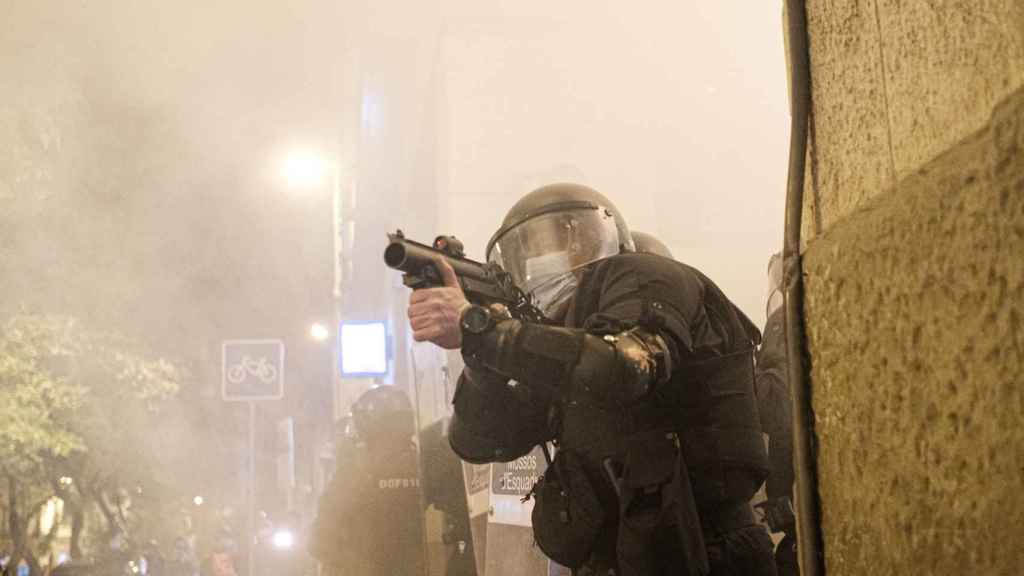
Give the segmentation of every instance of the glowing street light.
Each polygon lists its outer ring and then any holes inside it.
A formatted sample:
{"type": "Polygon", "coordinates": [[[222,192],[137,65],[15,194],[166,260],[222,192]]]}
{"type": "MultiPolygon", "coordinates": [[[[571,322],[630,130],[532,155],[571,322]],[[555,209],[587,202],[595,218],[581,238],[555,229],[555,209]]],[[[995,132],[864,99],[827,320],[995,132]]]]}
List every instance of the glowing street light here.
{"type": "Polygon", "coordinates": [[[204,498],[198,495],[193,498],[193,502],[195,506],[202,506],[204,502],[204,498]]]}
{"type": "Polygon", "coordinates": [[[313,323],[310,328],[310,335],[312,339],[318,342],[326,341],[330,336],[330,331],[323,323],[313,323]]]}
{"type": "Polygon", "coordinates": [[[290,550],[294,545],[294,534],[289,530],[285,529],[281,529],[274,532],[272,539],[273,545],[276,549],[283,550],[290,550]]]}
{"type": "Polygon", "coordinates": [[[281,173],[289,188],[302,188],[307,189],[321,186],[326,180],[329,170],[328,161],[321,155],[306,150],[296,150],[287,155],[283,163],[281,173]]]}
{"type": "Polygon", "coordinates": [[[59,479],[59,483],[62,487],[66,488],[70,487],[73,483],[73,478],[68,476],[64,476],[59,479]]]}

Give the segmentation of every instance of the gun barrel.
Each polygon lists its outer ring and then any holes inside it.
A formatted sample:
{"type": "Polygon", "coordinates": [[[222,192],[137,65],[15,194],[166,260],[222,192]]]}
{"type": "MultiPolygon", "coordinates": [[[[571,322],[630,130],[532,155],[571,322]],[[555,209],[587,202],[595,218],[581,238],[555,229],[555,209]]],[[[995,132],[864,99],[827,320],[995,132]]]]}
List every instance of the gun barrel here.
{"type": "Polygon", "coordinates": [[[442,258],[450,264],[458,276],[481,280],[487,279],[488,275],[483,265],[468,259],[456,258],[434,249],[417,243],[402,239],[393,239],[385,249],[384,259],[387,266],[409,274],[422,275],[428,267],[433,268],[437,259],[442,258]]]}
{"type": "Polygon", "coordinates": [[[386,265],[392,268],[408,272],[409,251],[406,247],[405,243],[401,241],[391,241],[386,248],[384,254],[384,258],[386,265]]]}
{"type": "Polygon", "coordinates": [[[533,305],[530,298],[514,285],[509,276],[499,265],[476,262],[463,256],[460,242],[453,254],[445,250],[406,239],[402,233],[389,234],[389,241],[384,253],[384,259],[387,266],[405,273],[404,281],[406,286],[417,289],[443,285],[443,280],[437,266],[438,259],[443,259],[453,268],[468,299],[476,304],[485,305],[500,303],[508,308],[513,317],[530,322],[539,323],[549,322],[542,312],[533,305]]]}

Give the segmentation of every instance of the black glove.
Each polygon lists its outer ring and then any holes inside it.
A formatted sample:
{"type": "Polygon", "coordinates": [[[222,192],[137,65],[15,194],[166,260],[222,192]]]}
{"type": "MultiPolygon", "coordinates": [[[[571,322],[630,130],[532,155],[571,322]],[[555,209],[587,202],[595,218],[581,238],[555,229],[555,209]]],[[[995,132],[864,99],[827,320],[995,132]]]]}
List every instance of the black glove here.
{"type": "Polygon", "coordinates": [[[790,497],[786,496],[771,498],[756,505],[763,515],[763,519],[772,533],[783,532],[793,532],[795,525],[795,512],[790,497]]]}

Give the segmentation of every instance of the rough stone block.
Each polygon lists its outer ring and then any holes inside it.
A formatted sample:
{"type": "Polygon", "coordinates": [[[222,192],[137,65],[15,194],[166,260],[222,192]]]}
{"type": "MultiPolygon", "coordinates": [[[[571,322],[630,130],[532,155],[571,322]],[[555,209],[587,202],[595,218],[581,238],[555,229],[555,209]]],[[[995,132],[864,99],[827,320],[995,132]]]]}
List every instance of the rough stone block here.
{"type": "Polygon", "coordinates": [[[890,188],[894,182],[893,167],[889,144],[888,126],[876,14],[874,0],[809,0],[807,6],[813,92],[813,117],[812,152],[807,175],[813,196],[820,199],[818,209],[821,228],[826,229],[843,218],[865,200],[890,188]]]}
{"type": "Polygon", "coordinates": [[[988,127],[947,151],[811,243],[805,255],[807,330],[811,357],[827,572],[833,576],[852,574],[891,575],[1024,574],[1024,500],[1020,496],[1024,478],[1024,256],[1024,90],[1019,90],[994,113],[988,127]]]}
{"type": "Polygon", "coordinates": [[[995,104],[1024,84],[1024,3],[1014,0],[877,0],[881,42],[879,48],[883,56],[890,125],[897,178],[902,178],[985,125],[995,104]]]}

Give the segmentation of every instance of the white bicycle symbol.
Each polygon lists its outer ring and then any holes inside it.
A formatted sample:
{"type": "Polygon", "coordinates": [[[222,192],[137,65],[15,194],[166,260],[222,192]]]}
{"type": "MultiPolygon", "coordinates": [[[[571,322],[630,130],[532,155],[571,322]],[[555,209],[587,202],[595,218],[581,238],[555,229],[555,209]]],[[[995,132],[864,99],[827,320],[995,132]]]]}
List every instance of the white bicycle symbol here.
{"type": "Polygon", "coordinates": [[[227,380],[233,384],[238,384],[245,380],[249,375],[254,376],[264,383],[270,383],[276,380],[278,373],[275,366],[268,362],[267,358],[262,357],[258,360],[254,360],[249,355],[244,355],[238,363],[230,367],[227,373],[227,380]]]}

